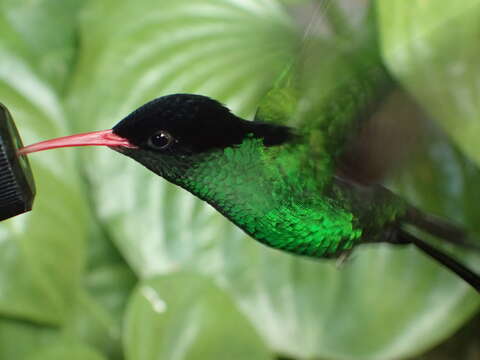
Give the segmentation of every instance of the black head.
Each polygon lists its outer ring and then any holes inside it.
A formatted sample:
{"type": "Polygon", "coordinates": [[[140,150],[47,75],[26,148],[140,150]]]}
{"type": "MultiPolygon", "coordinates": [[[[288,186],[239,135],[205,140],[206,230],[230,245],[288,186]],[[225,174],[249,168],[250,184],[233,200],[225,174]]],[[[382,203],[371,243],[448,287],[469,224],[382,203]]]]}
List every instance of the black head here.
{"type": "Polygon", "coordinates": [[[200,153],[215,149],[221,149],[242,143],[248,135],[262,139],[265,146],[275,146],[289,141],[292,137],[291,129],[287,127],[263,123],[246,121],[232,114],[229,109],[218,102],[205,96],[190,94],[174,94],[161,97],[147,103],[130,114],[112,129],[115,134],[127,139],[141,149],[164,153],[165,155],[174,154],[186,155],[200,153]]]}

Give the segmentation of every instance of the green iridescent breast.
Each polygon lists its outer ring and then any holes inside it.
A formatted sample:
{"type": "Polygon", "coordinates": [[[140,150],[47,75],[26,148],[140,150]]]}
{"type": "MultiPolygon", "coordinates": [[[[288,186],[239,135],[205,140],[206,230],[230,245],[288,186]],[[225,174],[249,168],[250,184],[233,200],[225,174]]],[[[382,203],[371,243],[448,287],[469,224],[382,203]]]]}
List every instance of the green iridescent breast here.
{"type": "Polygon", "coordinates": [[[354,215],[331,198],[323,196],[322,191],[330,175],[325,175],[325,179],[319,179],[311,165],[300,160],[306,157],[298,152],[304,151],[301,145],[284,145],[265,149],[259,139],[246,139],[241,145],[206,155],[194,162],[198,165],[189,169],[179,184],[210,204],[254,238],[271,247],[299,254],[317,257],[336,255],[341,252],[349,249],[361,238],[362,232],[354,215]]]}

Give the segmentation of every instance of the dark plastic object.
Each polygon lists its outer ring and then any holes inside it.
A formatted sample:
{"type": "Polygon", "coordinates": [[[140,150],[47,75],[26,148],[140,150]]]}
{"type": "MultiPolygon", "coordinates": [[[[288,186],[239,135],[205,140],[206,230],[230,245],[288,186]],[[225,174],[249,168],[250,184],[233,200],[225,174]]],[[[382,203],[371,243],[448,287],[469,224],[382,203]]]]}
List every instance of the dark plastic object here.
{"type": "Polygon", "coordinates": [[[27,157],[18,155],[17,150],[23,146],[21,139],[10,114],[7,108],[0,103],[0,221],[20,214],[31,210],[35,194],[35,186],[33,177],[27,157]]]}

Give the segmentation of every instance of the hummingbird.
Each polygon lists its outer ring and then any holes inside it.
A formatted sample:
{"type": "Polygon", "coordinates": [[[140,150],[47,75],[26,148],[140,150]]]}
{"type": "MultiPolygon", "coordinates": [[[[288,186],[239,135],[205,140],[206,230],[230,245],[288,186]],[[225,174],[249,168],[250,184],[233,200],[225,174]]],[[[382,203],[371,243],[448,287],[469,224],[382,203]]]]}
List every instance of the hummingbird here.
{"type": "MultiPolygon", "coordinates": [[[[466,245],[467,234],[460,228],[446,221],[420,211],[401,197],[379,184],[363,184],[343,176],[336,171],[336,157],[331,153],[318,151],[318,134],[312,134],[312,129],[304,129],[262,120],[263,108],[252,122],[236,115],[220,102],[203,95],[180,93],[160,97],[145,104],[127,116],[111,129],[53,139],[25,147],[19,151],[21,155],[54,148],[91,145],[106,146],[138,162],[151,171],[205,201],[251,237],[267,246],[297,255],[318,258],[333,258],[349,254],[356,246],[367,243],[411,244],[452,271],[480,292],[480,276],[449,255],[411,233],[407,225],[419,228],[448,241],[466,245]]],[[[289,96],[282,90],[281,97],[289,96]]]]}

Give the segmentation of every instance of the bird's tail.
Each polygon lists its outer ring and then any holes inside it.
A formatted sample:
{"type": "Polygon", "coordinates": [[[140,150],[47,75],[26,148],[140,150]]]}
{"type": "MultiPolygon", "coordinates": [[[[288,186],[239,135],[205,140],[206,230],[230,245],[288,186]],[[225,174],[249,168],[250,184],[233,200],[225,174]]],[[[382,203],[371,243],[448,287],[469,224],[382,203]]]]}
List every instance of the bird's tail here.
{"type": "MultiPolygon", "coordinates": [[[[406,222],[438,238],[467,249],[471,249],[480,251],[480,243],[474,241],[465,230],[460,227],[438,217],[424,213],[417,209],[410,208],[406,218],[406,222]]],[[[409,233],[407,230],[399,229],[397,235],[396,242],[406,244],[412,244],[425,253],[449,269],[460,277],[474,288],[480,293],[480,275],[475,273],[455,259],[451,256],[409,233]]]]}
{"type": "Polygon", "coordinates": [[[470,236],[468,232],[461,227],[439,217],[420,211],[414,207],[410,207],[407,212],[405,222],[414,226],[421,230],[450,243],[469,249],[480,251],[480,242],[470,236]]]}
{"type": "Polygon", "coordinates": [[[399,230],[397,240],[399,243],[408,244],[412,244],[437,261],[452,271],[470,285],[478,292],[480,293],[480,276],[449,255],[437,249],[426,242],[418,238],[403,230],[399,230]]]}

